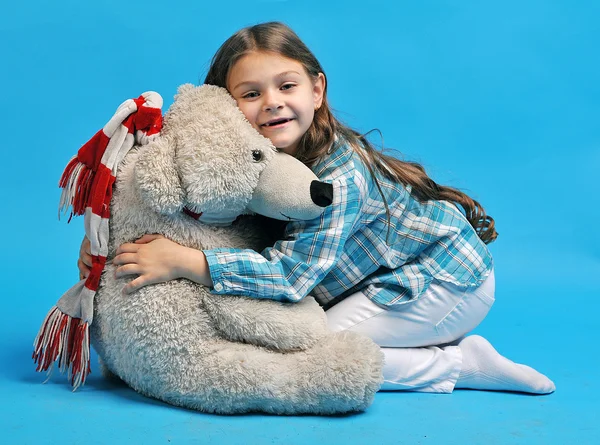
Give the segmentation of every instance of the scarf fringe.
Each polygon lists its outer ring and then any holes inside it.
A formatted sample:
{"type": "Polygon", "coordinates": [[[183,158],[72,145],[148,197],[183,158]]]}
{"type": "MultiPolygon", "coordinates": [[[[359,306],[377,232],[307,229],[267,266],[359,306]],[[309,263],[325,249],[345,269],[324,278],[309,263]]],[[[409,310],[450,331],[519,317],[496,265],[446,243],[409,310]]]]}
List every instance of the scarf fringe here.
{"type": "Polygon", "coordinates": [[[83,163],[75,155],[67,165],[63,173],[59,182],[59,187],[63,189],[60,199],[58,216],[60,220],[61,214],[66,214],[70,206],[72,208],[69,220],[74,216],[84,214],[92,186],[93,172],[88,166],[83,163]]]}
{"type": "Polygon", "coordinates": [[[90,359],[89,325],[81,319],[71,317],[61,312],[55,305],[48,313],[34,342],[34,351],[32,357],[37,366],[36,371],[47,371],[47,380],[51,377],[54,363],[58,361],[58,368],[62,374],[68,372],[68,377],[74,391],[84,384],[87,377],[91,372],[90,359]]]}

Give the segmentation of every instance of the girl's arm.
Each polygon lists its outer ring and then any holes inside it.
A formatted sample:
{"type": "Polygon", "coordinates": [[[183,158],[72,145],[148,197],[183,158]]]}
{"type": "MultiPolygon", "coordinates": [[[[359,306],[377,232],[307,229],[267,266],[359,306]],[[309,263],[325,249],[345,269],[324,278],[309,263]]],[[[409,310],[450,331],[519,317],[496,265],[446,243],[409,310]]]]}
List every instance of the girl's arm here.
{"type": "MultiPolygon", "coordinates": [[[[314,299],[306,299],[301,303],[290,306],[273,301],[259,301],[252,299],[218,295],[205,295],[203,300],[205,310],[223,336],[231,341],[240,341],[284,351],[305,349],[313,344],[327,332],[325,317],[314,299]]],[[[126,293],[130,293],[143,286],[176,278],[187,278],[210,287],[212,283],[204,255],[201,251],[182,246],[159,235],[146,235],[134,243],[128,243],[121,246],[112,263],[127,263],[118,267],[117,275],[137,274],[138,276],[122,290],[126,293]]]]}
{"type": "Polygon", "coordinates": [[[237,295],[291,302],[299,301],[311,292],[314,287],[319,284],[338,262],[347,240],[360,218],[362,201],[359,190],[352,177],[342,177],[332,182],[334,188],[332,205],[326,208],[322,216],[313,220],[292,222],[287,225],[283,240],[279,241],[259,254],[251,250],[227,249],[222,248],[204,251],[213,283],[212,292],[216,294],[237,295]]]}
{"type": "Polygon", "coordinates": [[[124,287],[123,292],[129,294],[144,286],[180,278],[186,278],[190,280],[209,287],[213,286],[204,252],[191,248],[185,247],[160,235],[154,234],[144,236],[133,243],[126,243],[118,247],[112,263],[117,266],[116,277],[121,277],[129,275],[139,275],[124,287]]]}
{"type": "Polygon", "coordinates": [[[144,286],[179,278],[186,278],[211,288],[214,294],[237,295],[292,302],[301,300],[323,279],[339,259],[346,241],[360,215],[360,192],[352,180],[343,177],[334,182],[334,202],[327,208],[322,216],[310,221],[301,221],[289,223],[286,229],[285,238],[261,253],[250,250],[230,249],[224,248],[202,251],[182,246],[159,235],[146,235],[135,242],[121,245],[113,261],[117,267],[116,276],[139,275],[124,288],[124,293],[131,293],[144,286]]]}
{"type": "MultiPolygon", "coordinates": [[[[212,282],[205,257],[203,252],[182,246],[160,235],[154,234],[144,236],[133,243],[127,243],[120,246],[112,263],[119,266],[116,270],[117,277],[135,274],[140,276],[126,285],[123,291],[128,294],[144,286],[177,278],[185,278],[212,288],[212,282]]],[[[79,280],[84,279],[89,275],[92,262],[89,239],[84,236],[81,245],[77,264],[79,271],[79,280]]]]}

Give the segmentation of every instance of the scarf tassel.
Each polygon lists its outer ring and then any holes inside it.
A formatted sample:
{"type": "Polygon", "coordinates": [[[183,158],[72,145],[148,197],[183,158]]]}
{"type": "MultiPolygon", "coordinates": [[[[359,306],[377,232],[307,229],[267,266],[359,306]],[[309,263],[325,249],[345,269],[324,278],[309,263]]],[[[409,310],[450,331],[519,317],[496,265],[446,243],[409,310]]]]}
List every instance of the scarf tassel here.
{"type": "Polygon", "coordinates": [[[69,223],[72,216],[83,215],[88,204],[90,192],[92,185],[94,175],[92,170],[75,156],[67,165],[63,173],[59,182],[59,187],[63,189],[60,199],[59,208],[59,219],[61,214],[66,213],[70,206],[72,209],[69,219],[69,223]]]}
{"type": "Polygon", "coordinates": [[[84,384],[87,377],[91,372],[90,359],[89,324],[80,319],[71,317],[63,313],[55,306],[48,313],[34,342],[34,351],[32,357],[37,366],[36,371],[46,371],[49,380],[52,373],[54,363],[58,361],[58,367],[61,373],[67,373],[74,392],[80,386],[84,384]]]}

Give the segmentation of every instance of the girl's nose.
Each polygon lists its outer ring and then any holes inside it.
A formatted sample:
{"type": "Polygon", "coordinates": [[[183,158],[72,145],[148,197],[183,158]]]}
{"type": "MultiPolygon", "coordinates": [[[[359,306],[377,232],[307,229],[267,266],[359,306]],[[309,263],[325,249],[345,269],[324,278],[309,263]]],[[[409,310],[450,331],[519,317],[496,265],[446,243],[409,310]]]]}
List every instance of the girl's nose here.
{"type": "Polygon", "coordinates": [[[279,109],[283,107],[283,101],[275,94],[266,94],[265,96],[265,100],[263,104],[263,110],[266,111],[273,111],[279,109]]]}
{"type": "Polygon", "coordinates": [[[264,105],[264,111],[273,111],[281,108],[284,106],[280,103],[276,102],[270,102],[264,105]]]}

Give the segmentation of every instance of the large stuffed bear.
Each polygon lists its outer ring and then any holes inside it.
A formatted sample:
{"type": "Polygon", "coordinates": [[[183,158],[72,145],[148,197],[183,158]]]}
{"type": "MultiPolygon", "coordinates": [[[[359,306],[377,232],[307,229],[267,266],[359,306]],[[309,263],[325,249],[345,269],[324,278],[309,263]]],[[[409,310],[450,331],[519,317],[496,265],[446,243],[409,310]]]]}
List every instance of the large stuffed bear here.
{"type": "Polygon", "coordinates": [[[299,161],[276,150],[269,141],[252,128],[227,92],[219,87],[185,85],[180,88],[173,104],[165,115],[163,131],[157,139],[145,146],[132,149],[120,165],[111,203],[109,257],[95,299],[91,341],[101,360],[104,373],[116,376],[140,393],[176,405],[214,413],[264,412],[282,414],[318,413],[329,414],[359,411],[369,406],[382,381],[382,356],[378,347],[369,339],[351,332],[328,333],[324,312],[311,296],[294,303],[211,294],[208,288],[184,279],[144,287],[129,296],[122,295],[122,289],[131,277],[116,280],[110,260],[121,243],[130,242],[148,233],[158,233],[185,246],[201,249],[223,247],[263,249],[270,241],[254,217],[242,215],[254,212],[285,220],[317,218],[328,203],[329,185],[316,181],[316,176],[299,161]]]}

